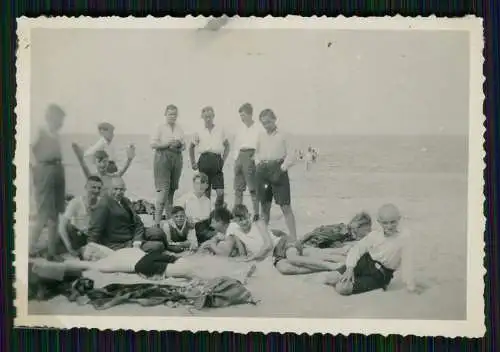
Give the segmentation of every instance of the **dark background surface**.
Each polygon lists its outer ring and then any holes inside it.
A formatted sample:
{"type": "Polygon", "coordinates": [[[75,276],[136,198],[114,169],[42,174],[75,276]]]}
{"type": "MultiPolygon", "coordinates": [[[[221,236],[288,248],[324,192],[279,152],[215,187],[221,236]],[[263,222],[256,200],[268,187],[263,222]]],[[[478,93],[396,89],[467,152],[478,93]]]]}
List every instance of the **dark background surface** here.
{"type": "Polygon", "coordinates": [[[436,1],[373,1],[259,1],[255,3],[239,1],[189,1],[185,2],[135,1],[6,1],[0,3],[2,55],[0,107],[2,115],[0,135],[1,144],[0,195],[2,199],[0,285],[2,325],[0,329],[1,350],[23,351],[28,350],[82,351],[93,350],[176,350],[317,350],[334,351],[338,348],[344,350],[445,351],[450,350],[497,351],[500,311],[498,285],[499,280],[498,239],[499,223],[496,219],[499,203],[498,157],[499,129],[498,125],[499,107],[499,46],[498,34],[499,6],[498,1],[436,1]],[[135,333],[128,331],[115,332],[79,329],[66,330],[28,329],[12,329],[14,315],[12,281],[14,270],[12,265],[14,194],[13,180],[15,172],[12,162],[15,145],[15,51],[16,47],[15,26],[16,17],[24,16],[35,17],[42,15],[89,16],[145,16],[150,14],[155,16],[222,15],[254,16],[299,14],[303,16],[321,15],[334,16],[380,16],[401,14],[405,16],[430,15],[453,17],[474,14],[484,18],[485,34],[485,58],[484,73],[486,77],[484,88],[486,95],[484,110],[487,117],[486,125],[485,146],[487,151],[485,177],[486,202],[484,208],[487,218],[485,264],[488,270],[485,280],[485,306],[487,333],[483,339],[456,339],[391,336],[387,337],[354,335],[349,336],[277,334],[254,334],[212,333],[169,332],[135,333]]]}

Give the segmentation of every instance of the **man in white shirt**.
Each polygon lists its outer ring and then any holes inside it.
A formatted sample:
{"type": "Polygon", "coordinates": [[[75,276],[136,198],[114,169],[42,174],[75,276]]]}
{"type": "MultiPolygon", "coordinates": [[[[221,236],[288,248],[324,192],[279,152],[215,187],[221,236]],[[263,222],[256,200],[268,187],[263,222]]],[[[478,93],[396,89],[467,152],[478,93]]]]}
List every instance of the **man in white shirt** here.
{"type": "Polygon", "coordinates": [[[243,125],[235,136],[235,151],[237,154],[234,169],[234,171],[235,206],[243,203],[243,192],[248,188],[252,200],[254,221],[258,220],[259,208],[259,204],[256,192],[256,185],[255,174],[256,170],[255,159],[255,155],[259,134],[261,130],[260,126],[253,119],[253,108],[251,104],[245,103],[239,108],[239,112],[243,125]]]}
{"type": "Polygon", "coordinates": [[[103,122],[98,125],[98,132],[101,137],[97,142],[86,150],[84,154],[84,158],[88,159],[89,161],[94,162],[94,156],[97,151],[105,151],[109,157],[108,168],[106,172],[113,173],[118,171],[117,166],[117,160],[115,151],[113,145],[111,144],[114,138],[114,133],[115,127],[111,124],[107,122],[103,122]]]}
{"type": "Polygon", "coordinates": [[[162,219],[163,211],[166,210],[166,217],[169,218],[175,192],[178,188],[180,179],[182,172],[183,161],[182,152],[185,148],[184,136],[184,132],[177,123],[178,109],[175,105],[167,105],[165,112],[166,121],[158,127],[153,136],[151,142],[151,146],[154,151],[154,179],[156,191],[155,218],[154,216],[155,224],[158,228],[162,219]]]}
{"type": "Polygon", "coordinates": [[[213,123],[215,117],[213,108],[209,106],[202,109],[202,118],[204,121],[204,127],[199,133],[195,134],[194,138],[190,146],[189,151],[190,159],[193,170],[198,170],[208,176],[209,182],[206,194],[209,199],[213,188],[216,192],[217,198],[216,197],[215,207],[222,207],[224,204],[224,180],[223,167],[229,153],[229,142],[222,128],[213,123]],[[197,148],[200,154],[197,162],[195,159],[195,148],[197,148]]]}
{"type": "Polygon", "coordinates": [[[198,243],[201,244],[210,238],[210,226],[211,204],[210,199],[206,196],[205,192],[208,186],[208,176],[202,173],[196,173],[193,177],[193,192],[183,196],[175,202],[177,206],[181,206],[184,210],[188,221],[194,225],[198,243]]]}
{"type": "Polygon", "coordinates": [[[387,287],[392,279],[395,270],[401,269],[403,280],[409,292],[418,292],[413,278],[413,262],[411,238],[407,230],[399,228],[401,216],[398,208],[390,203],[381,207],[378,212],[378,221],[383,229],[373,231],[351,248],[347,255],[345,266],[329,278],[328,284],[335,285],[337,292],[342,295],[348,295],[361,293],[387,287]]]}
{"type": "Polygon", "coordinates": [[[87,233],[89,225],[90,213],[98,202],[103,184],[102,180],[97,176],[89,176],[85,186],[86,193],[85,195],[73,198],[68,204],[64,213],[61,217],[59,225],[59,232],[63,243],[67,251],[72,255],[77,257],[80,256],[80,249],[87,244],[87,233]]]}

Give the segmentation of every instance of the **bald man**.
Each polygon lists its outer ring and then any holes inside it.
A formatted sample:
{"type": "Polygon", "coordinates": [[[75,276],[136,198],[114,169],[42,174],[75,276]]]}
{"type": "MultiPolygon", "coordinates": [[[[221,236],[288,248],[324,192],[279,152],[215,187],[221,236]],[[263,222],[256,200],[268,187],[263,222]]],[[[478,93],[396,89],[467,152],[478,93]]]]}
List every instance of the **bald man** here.
{"type": "MultiPolygon", "coordinates": [[[[125,183],[121,177],[113,177],[111,180],[111,188],[108,194],[103,195],[91,214],[88,232],[90,246],[87,248],[93,248],[92,243],[107,247],[113,250],[135,247],[147,247],[147,251],[162,250],[164,245],[161,240],[150,243],[145,239],[150,237],[149,232],[162,229],[149,229],[146,231],[141,219],[134,211],[130,200],[125,196],[126,188],[125,183]]],[[[84,251],[84,258],[89,256],[84,251]]]]}
{"type": "Polygon", "coordinates": [[[386,204],[378,209],[377,221],[381,225],[381,229],[373,231],[360,241],[348,252],[345,265],[336,272],[330,274],[326,284],[335,285],[336,291],[342,295],[348,295],[361,293],[379,289],[386,289],[393,277],[395,271],[401,268],[403,280],[409,292],[417,292],[413,276],[413,265],[412,250],[409,231],[399,228],[401,217],[399,209],[394,204],[386,204]]]}

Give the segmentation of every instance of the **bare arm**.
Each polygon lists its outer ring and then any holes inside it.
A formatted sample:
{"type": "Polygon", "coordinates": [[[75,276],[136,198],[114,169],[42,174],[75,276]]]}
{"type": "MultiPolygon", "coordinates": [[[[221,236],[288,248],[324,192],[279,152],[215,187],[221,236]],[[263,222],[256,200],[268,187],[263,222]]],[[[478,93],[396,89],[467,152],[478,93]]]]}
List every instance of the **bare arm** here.
{"type": "Polygon", "coordinates": [[[255,223],[255,224],[259,230],[259,232],[261,235],[263,240],[263,244],[261,248],[258,253],[257,253],[252,257],[256,260],[260,260],[265,258],[269,253],[272,249],[272,242],[271,237],[270,237],[268,228],[266,225],[263,221],[259,221],[255,223]]]}
{"type": "Polygon", "coordinates": [[[121,177],[122,176],[126,173],[130,166],[132,162],[132,161],[135,157],[135,146],[132,145],[128,147],[127,152],[127,160],[125,164],[122,169],[118,171],[117,175],[121,177]]]}
{"type": "Polygon", "coordinates": [[[189,150],[189,156],[191,164],[193,168],[194,170],[196,166],[195,157],[195,149],[197,144],[196,141],[196,137],[195,135],[195,140],[190,143],[189,150]]]}
{"type": "Polygon", "coordinates": [[[74,143],[72,143],[72,148],[76,156],[80,166],[86,178],[87,178],[92,174],[85,160],[84,155],[82,149],[78,144],[74,143]]]}
{"type": "Polygon", "coordinates": [[[67,231],[67,227],[70,221],[70,219],[72,215],[75,211],[74,209],[76,204],[74,200],[74,198],[68,205],[65,212],[60,218],[59,224],[59,228],[58,228],[61,239],[62,240],[65,247],[70,253],[73,252],[73,247],[72,249],[71,243],[69,239],[69,235],[67,231]]]}
{"type": "Polygon", "coordinates": [[[103,150],[104,148],[104,141],[101,137],[97,142],[86,150],[83,155],[84,158],[93,157],[94,154],[99,150],[103,150]]]}
{"type": "Polygon", "coordinates": [[[230,152],[230,144],[227,138],[226,138],[223,143],[224,146],[224,150],[222,158],[223,158],[224,165],[230,152]]]}
{"type": "Polygon", "coordinates": [[[288,170],[296,161],[296,155],[293,149],[289,147],[289,142],[285,139],[284,141],[285,145],[286,155],[285,159],[282,165],[282,167],[284,170],[288,170]]]}

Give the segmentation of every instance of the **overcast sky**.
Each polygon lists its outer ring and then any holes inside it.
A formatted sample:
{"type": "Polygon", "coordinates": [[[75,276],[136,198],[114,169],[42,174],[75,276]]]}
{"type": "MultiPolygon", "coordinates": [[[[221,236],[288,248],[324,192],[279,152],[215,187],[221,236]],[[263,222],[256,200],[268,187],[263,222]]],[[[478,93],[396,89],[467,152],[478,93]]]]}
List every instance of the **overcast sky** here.
{"type": "Polygon", "coordinates": [[[97,122],[108,121],[115,125],[118,133],[149,133],[162,121],[165,105],[172,103],[179,107],[179,121],[188,133],[201,126],[200,111],[205,104],[215,106],[216,122],[229,129],[239,124],[237,109],[244,102],[251,102],[257,111],[269,107],[276,111],[281,128],[297,134],[467,134],[469,58],[467,32],[395,31],[281,30],[224,30],[217,32],[163,29],[99,29],[32,29],[31,100],[32,118],[38,120],[49,102],[59,103],[67,110],[68,116],[64,129],[68,133],[95,133],[97,122]]]}

